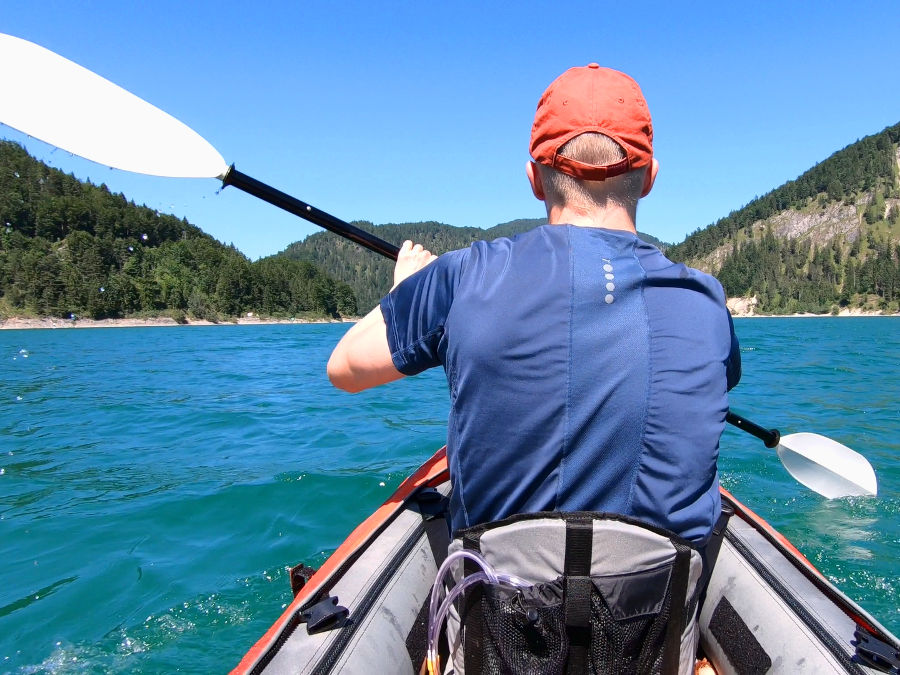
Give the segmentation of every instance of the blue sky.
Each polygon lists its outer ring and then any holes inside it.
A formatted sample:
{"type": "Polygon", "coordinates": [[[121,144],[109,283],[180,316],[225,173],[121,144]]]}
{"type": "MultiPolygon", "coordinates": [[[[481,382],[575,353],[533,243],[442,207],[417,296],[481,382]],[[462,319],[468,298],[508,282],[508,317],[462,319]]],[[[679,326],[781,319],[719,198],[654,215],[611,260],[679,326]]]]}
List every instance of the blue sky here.
{"type": "MultiPolygon", "coordinates": [[[[531,196],[524,174],[532,115],[542,90],[566,68],[595,61],[630,73],[641,84],[653,115],[660,172],[654,192],[639,206],[638,228],[673,243],[797,175],[849,143],[900,121],[900,76],[896,67],[899,6],[895,1],[839,3],[742,3],[472,2],[169,2],[2,0],[0,31],[36,42],[100,74],[172,114],[200,133],[240,170],[345,220],[366,219],[377,223],[434,220],[452,225],[487,227],[516,218],[544,216],[542,205],[531,196]]],[[[0,137],[20,141],[40,159],[160,210],[183,216],[225,243],[232,243],[253,259],[276,252],[318,229],[233,188],[221,191],[217,180],[152,178],[111,170],[52,149],[0,124],[0,137]]]]}

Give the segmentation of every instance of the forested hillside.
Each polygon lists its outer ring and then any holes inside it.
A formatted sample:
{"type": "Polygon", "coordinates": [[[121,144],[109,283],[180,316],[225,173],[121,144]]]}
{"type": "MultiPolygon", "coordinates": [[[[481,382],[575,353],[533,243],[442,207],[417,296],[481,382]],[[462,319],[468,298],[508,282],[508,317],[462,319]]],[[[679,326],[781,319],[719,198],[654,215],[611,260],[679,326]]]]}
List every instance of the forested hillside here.
{"type": "MultiPolygon", "coordinates": [[[[167,313],[216,320],[250,312],[271,316],[350,316],[374,306],[391,285],[392,262],[332,233],[319,232],[275,255],[253,263],[233,247],[225,246],[182,219],[137,206],[104,187],[85,183],[34,160],[17,144],[0,141],[0,317],[14,315],[113,317],[167,313]]],[[[900,312],[900,130],[900,123],[842,149],[798,177],[670,247],[643,233],[641,237],[666,249],[668,256],[717,275],[730,297],[754,298],[756,313],[837,312],[845,307],[900,312]]],[[[437,254],[467,246],[474,240],[516,235],[544,222],[541,218],[511,221],[488,229],[454,227],[433,222],[377,225],[364,221],[353,224],[395,244],[411,238],[437,254]]]]}
{"type": "Polygon", "coordinates": [[[836,312],[843,308],[860,308],[893,312],[900,310],[900,123],[842,149],[798,177],[748,204],[668,250],[668,256],[716,274],[730,297],[754,297],[759,313],[836,312]]]}
{"type": "MultiPolygon", "coordinates": [[[[853,143],[802,174],[707,227],[694,232],[682,243],[668,247],[645,235],[640,236],[665,248],[668,256],[716,275],[730,297],[753,298],[756,313],[836,313],[845,308],[900,313],[900,123],[853,143]]],[[[361,308],[372,307],[390,286],[391,264],[378,256],[325,232],[292,245],[282,255],[321,264],[329,274],[352,286],[361,308]]],[[[393,243],[412,238],[437,253],[468,245],[473,240],[513,235],[540,224],[541,220],[519,220],[488,229],[456,228],[434,223],[374,226],[366,221],[355,224],[393,243]]]]}
{"type": "MultiPolygon", "coordinates": [[[[321,232],[308,237],[303,241],[294,243],[278,255],[297,260],[312,262],[323,267],[327,274],[349,285],[353,290],[362,312],[375,306],[392,284],[393,262],[329,232],[321,232]]],[[[510,237],[545,223],[544,219],[519,219],[484,229],[473,227],[455,227],[435,222],[375,225],[366,221],[355,221],[354,225],[398,246],[406,239],[423,244],[427,249],[437,254],[465,247],[478,240],[489,240],[501,237],[510,237]]],[[[665,248],[663,243],[651,235],[639,234],[647,241],[665,248]]]]}
{"type": "Polygon", "coordinates": [[[294,316],[308,313],[317,316],[356,315],[356,299],[348,286],[334,281],[313,264],[284,258],[251,262],[235,248],[225,246],[186,221],[130,203],[123,195],[111,194],[104,185],[87,184],[35,160],[20,145],[0,140],[0,315],[77,316],[100,318],[167,313],[178,319],[187,315],[215,321],[250,311],[269,316],[294,316]]]}

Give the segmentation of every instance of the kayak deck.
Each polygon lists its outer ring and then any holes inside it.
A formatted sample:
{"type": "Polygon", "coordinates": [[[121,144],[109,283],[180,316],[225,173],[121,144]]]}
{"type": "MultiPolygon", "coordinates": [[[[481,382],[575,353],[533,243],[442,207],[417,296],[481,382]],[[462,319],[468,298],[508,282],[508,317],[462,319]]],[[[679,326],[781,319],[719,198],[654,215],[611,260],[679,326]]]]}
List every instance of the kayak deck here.
{"type": "MultiPolygon", "coordinates": [[[[443,448],[407,479],[385,503],[351,533],[347,539],[300,590],[279,618],[238,664],[232,673],[305,673],[364,672],[374,667],[394,673],[418,673],[424,657],[428,597],[438,566],[446,553],[448,534],[444,517],[450,477],[443,448]],[[333,629],[308,630],[319,618],[334,616],[333,629]],[[350,610],[346,619],[337,607],[350,610]]],[[[728,523],[700,614],[701,650],[718,673],[884,673],[866,664],[857,653],[857,630],[868,647],[887,654],[900,651],[900,641],[835,587],[778,532],[723,489],[722,502],[735,510],[728,523]]]]}

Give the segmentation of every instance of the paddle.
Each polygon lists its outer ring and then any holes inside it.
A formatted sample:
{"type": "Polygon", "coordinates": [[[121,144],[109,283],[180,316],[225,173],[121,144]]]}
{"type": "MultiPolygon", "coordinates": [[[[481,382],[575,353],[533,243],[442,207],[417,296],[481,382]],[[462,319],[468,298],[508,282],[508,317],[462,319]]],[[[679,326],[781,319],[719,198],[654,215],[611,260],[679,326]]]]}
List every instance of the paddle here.
{"type": "MultiPolygon", "coordinates": [[[[397,259],[398,247],[250,177],[228,166],[220,154],[203,138],[175,118],[94,73],[36,44],[0,33],[0,63],[13,65],[0,68],[0,122],[48,143],[95,162],[133,172],[172,177],[213,177],[355,242],[390,259],[397,259]],[[61,113],[58,101],[81,101],[81,106],[68,106],[61,113]]],[[[856,452],[825,437],[804,432],[780,438],[778,431],[765,429],[729,411],[727,421],[765,441],[768,447],[774,447],[786,469],[801,483],[827,497],[877,494],[875,474],[868,462],[856,452]]]]}
{"type": "Polygon", "coordinates": [[[863,456],[844,445],[824,436],[812,433],[804,432],[782,436],[777,429],[768,430],[730,411],[726,415],[726,421],[762,440],[766,447],[775,449],[786,470],[799,482],[829,499],[846,496],[877,496],[877,481],[873,468],[863,456]]]}
{"type": "Polygon", "coordinates": [[[231,185],[389,258],[397,259],[398,247],[250,177],[228,165],[216,149],[198,134],[178,120],[111,82],[73,62],[31,42],[0,33],[0,92],[0,122],[33,137],[94,162],[131,172],[170,177],[220,178],[225,186],[231,185]],[[60,101],[79,101],[77,105],[60,108],[60,101]]]}

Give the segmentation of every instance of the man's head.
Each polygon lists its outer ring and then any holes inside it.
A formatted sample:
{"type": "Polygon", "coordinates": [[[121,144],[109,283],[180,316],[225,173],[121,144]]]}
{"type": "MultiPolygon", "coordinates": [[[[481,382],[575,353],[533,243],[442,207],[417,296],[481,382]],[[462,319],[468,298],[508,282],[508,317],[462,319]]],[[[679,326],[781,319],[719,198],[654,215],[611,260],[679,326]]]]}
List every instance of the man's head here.
{"type": "Polygon", "coordinates": [[[634,213],[638,199],[650,191],[657,167],[652,155],[652,122],[646,102],[637,83],[625,74],[593,63],[587,66],[569,69],[549,86],[539,101],[531,134],[531,154],[536,164],[529,167],[529,176],[538,168],[538,185],[534,192],[549,205],[562,204],[581,209],[619,205],[634,213]]]}

